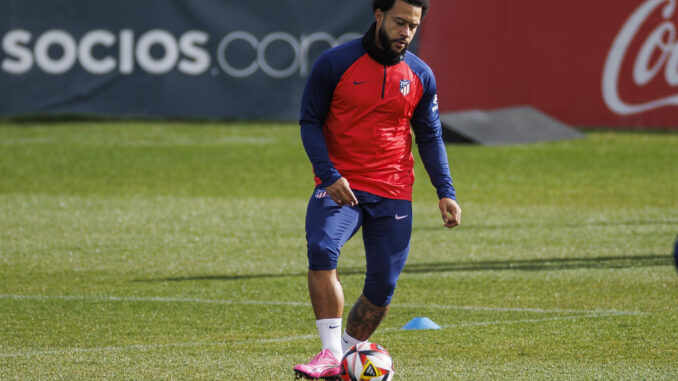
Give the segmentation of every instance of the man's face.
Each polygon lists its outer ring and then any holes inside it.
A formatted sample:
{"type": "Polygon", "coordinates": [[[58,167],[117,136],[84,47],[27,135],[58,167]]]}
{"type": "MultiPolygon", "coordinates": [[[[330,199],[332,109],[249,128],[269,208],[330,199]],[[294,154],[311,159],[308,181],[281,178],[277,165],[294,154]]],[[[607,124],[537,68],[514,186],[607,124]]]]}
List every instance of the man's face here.
{"type": "Polygon", "coordinates": [[[389,11],[385,13],[378,9],[375,12],[376,25],[378,34],[377,38],[378,46],[390,54],[396,56],[404,53],[413,39],[421,20],[422,9],[412,5],[402,0],[397,0],[394,5],[389,11]]]}

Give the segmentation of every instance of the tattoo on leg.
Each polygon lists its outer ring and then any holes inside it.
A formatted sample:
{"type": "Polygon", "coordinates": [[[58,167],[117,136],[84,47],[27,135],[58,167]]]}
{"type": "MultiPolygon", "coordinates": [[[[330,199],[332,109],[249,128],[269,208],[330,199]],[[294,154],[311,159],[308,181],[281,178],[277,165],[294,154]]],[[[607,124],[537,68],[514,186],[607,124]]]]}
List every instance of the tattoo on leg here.
{"type": "Polygon", "coordinates": [[[368,339],[377,328],[388,312],[389,306],[380,307],[369,302],[362,294],[352,308],[347,318],[346,332],[352,337],[358,340],[364,341],[368,339]]]}

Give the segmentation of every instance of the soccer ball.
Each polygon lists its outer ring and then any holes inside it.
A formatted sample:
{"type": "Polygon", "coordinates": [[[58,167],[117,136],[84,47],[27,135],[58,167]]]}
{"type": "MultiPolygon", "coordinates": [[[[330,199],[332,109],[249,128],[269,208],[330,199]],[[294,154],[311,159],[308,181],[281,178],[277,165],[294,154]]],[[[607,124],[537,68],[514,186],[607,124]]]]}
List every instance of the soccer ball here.
{"type": "Polygon", "coordinates": [[[388,352],[378,344],[369,342],[361,342],[350,348],[344,355],[341,362],[342,371],[340,376],[342,381],[392,381],[394,372],[392,360],[388,352]]]}

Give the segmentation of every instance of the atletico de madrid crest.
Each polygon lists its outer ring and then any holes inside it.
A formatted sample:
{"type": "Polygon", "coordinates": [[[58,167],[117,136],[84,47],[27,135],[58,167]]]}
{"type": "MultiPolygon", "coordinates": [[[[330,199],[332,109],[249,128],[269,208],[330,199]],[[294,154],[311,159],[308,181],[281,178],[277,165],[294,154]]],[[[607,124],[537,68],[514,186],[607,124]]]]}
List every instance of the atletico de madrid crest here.
{"type": "Polygon", "coordinates": [[[328,195],[327,194],[326,190],[323,188],[317,188],[314,195],[315,198],[320,199],[321,199],[328,195]]]}
{"type": "Polygon", "coordinates": [[[405,96],[409,94],[410,90],[410,80],[402,79],[404,80],[400,80],[400,92],[405,96]]]}

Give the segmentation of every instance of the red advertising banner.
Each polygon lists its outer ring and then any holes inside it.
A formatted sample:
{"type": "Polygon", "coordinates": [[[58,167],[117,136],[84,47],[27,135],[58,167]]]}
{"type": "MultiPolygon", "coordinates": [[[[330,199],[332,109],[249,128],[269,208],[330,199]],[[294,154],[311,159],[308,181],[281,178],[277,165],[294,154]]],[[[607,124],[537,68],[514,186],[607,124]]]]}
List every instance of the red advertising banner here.
{"type": "Polygon", "coordinates": [[[436,74],[441,112],[474,109],[490,109],[529,104],[571,125],[582,127],[678,128],[678,0],[583,0],[575,1],[515,0],[431,0],[431,10],[422,24],[419,54],[433,69],[436,74]]]}

